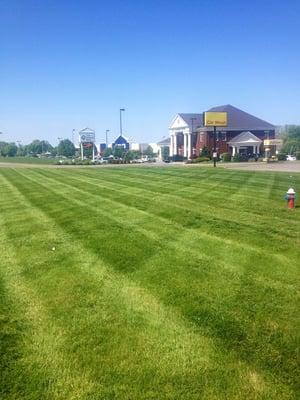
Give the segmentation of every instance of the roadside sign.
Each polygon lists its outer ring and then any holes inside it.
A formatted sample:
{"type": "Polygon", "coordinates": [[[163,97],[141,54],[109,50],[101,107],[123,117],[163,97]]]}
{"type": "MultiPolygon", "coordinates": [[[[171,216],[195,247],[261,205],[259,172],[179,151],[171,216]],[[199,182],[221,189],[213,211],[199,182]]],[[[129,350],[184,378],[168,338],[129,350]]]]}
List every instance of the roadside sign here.
{"type": "Polygon", "coordinates": [[[79,135],[80,143],[94,143],[95,141],[95,131],[87,129],[85,129],[81,131],[80,130],[79,135]]]}
{"type": "Polygon", "coordinates": [[[204,112],[203,115],[203,122],[204,126],[210,127],[208,126],[215,127],[219,126],[226,127],[227,125],[227,112],[204,112]]]}
{"type": "Polygon", "coordinates": [[[265,139],[264,142],[264,146],[276,146],[284,144],[282,143],[284,142],[280,139],[265,139]]]}

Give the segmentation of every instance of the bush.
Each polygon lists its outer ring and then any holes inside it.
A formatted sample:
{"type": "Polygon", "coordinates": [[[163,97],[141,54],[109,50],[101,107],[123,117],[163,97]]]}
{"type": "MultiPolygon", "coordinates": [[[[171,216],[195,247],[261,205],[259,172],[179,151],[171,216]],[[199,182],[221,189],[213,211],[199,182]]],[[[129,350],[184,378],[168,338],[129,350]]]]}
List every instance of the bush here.
{"type": "Polygon", "coordinates": [[[210,157],[210,152],[209,150],[205,145],[201,151],[200,156],[203,157],[210,157]]]}
{"type": "Polygon", "coordinates": [[[277,157],[278,159],[278,161],[285,161],[286,159],[286,154],[284,153],[278,153],[277,157]]]}
{"type": "Polygon", "coordinates": [[[233,161],[236,162],[244,162],[248,161],[248,160],[247,156],[246,156],[242,154],[235,154],[233,157],[233,161]]]}
{"type": "Polygon", "coordinates": [[[210,161],[210,158],[208,157],[207,157],[202,156],[198,157],[192,160],[192,163],[198,163],[210,161]]]}
{"type": "Polygon", "coordinates": [[[299,160],[300,160],[300,151],[296,151],[296,159],[299,160]]]}
{"type": "Polygon", "coordinates": [[[176,162],[180,162],[184,161],[184,157],[180,155],[174,155],[172,158],[173,161],[176,162]]]}
{"type": "Polygon", "coordinates": [[[223,162],[229,162],[231,161],[231,157],[232,157],[230,153],[223,153],[222,155],[221,153],[221,158],[223,162]]]}

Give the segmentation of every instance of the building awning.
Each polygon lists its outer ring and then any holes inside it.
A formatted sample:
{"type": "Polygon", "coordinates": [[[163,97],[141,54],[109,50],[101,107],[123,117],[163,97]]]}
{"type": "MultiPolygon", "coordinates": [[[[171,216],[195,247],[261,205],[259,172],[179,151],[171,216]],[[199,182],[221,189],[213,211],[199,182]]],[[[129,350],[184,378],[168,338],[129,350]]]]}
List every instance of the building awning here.
{"type": "Polygon", "coordinates": [[[238,135],[228,142],[228,145],[237,147],[238,146],[251,146],[260,145],[262,142],[262,140],[257,137],[249,131],[245,131],[238,135]]]}

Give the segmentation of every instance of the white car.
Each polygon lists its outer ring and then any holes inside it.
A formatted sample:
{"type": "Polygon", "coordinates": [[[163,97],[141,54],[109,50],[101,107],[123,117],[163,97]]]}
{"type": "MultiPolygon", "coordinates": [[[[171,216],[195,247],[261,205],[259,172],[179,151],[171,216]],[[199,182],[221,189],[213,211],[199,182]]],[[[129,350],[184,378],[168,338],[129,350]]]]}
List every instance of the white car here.
{"type": "Polygon", "coordinates": [[[291,155],[287,155],[286,158],[287,161],[296,161],[296,157],[291,155]]]}

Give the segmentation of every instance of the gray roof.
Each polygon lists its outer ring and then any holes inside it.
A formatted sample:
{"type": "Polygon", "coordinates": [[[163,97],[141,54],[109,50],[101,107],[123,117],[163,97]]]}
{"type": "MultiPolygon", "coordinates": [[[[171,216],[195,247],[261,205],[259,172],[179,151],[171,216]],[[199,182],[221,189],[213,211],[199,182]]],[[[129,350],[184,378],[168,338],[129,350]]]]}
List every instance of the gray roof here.
{"type": "Polygon", "coordinates": [[[232,139],[228,142],[229,145],[244,144],[250,144],[248,145],[254,144],[258,144],[262,143],[262,140],[257,137],[252,133],[248,131],[246,131],[239,134],[232,139]]]}
{"type": "Polygon", "coordinates": [[[170,144],[170,137],[166,137],[168,138],[163,138],[162,140],[157,143],[157,145],[162,146],[169,146],[170,144]]]}
{"type": "Polygon", "coordinates": [[[201,113],[181,113],[177,114],[190,126],[192,125],[192,118],[196,118],[193,123],[195,128],[196,127],[203,126],[203,114],[201,113]]]}
{"type": "Polygon", "coordinates": [[[274,130],[275,126],[265,121],[243,111],[233,106],[228,104],[228,105],[214,107],[208,110],[214,112],[228,112],[228,126],[223,128],[225,130],[274,130]]]}

